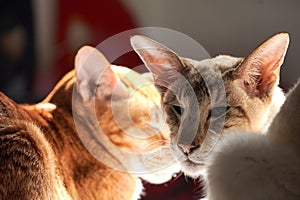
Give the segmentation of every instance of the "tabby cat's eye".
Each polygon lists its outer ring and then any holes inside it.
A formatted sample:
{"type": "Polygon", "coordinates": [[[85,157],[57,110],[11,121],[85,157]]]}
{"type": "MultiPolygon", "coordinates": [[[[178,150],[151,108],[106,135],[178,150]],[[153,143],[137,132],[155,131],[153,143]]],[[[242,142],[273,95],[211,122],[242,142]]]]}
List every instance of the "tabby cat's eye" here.
{"type": "Polygon", "coordinates": [[[222,106],[218,107],[214,107],[213,109],[211,109],[210,113],[210,117],[217,118],[226,114],[230,108],[229,106],[222,106]]]}
{"type": "Polygon", "coordinates": [[[185,109],[178,105],[171,105],[172,110],[177,114],[180,116],[183,114],[184,110],[185,109]]]}

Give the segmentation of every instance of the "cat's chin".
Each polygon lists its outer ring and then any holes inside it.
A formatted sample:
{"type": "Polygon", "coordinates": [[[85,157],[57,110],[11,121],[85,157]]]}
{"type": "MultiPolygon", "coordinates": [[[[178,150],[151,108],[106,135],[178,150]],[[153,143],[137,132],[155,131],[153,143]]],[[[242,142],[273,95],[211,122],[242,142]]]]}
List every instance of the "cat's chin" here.
{"type": "Polygon", "coordinates": [[[204,169],[205,169],[203,164],[197,164],[189,160],[184,160],[186,161],[182,161],[180,162],[181,168],[181,169],[184,173],[185,175],[190,177],[193,178],[198,178],[202,175],[204,174],[204,169]]]}

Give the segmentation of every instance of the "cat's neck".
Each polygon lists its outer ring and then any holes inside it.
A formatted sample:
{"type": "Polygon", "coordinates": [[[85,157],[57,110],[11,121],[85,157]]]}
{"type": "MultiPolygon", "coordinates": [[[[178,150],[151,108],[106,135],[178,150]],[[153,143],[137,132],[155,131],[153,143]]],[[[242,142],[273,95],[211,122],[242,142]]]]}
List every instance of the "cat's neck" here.
{"type": "Polygon", "coordinates": [[[42,102],[43,103],[51,103],[57,106],[58,107],[69,108],[71,112],[72,104],[72,96],[74,84],[76,80],[76,74],[75,70],[73,70],[68,73],[59,81],[51,92],[42,102]]]}

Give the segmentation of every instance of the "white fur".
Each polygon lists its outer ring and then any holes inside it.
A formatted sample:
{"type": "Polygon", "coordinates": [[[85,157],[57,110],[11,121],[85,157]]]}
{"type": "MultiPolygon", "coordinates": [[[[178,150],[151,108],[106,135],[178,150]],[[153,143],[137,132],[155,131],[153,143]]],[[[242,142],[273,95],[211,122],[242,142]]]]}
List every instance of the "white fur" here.
{"type": "Polygon", "coordinates": [[[274,87],[274,91],[273,95],[272,102],[271,102],[267,112],[265,114],[265,120],[264,127],[262,130],[263,133],[266,133],[273,120],[275,116],[279,111],[279,110],[285,101],[286,98],[281,88],[279,87],[274,87]]]}
{"type": "Polygon", "coordinates": [[[136,188],[133,195],[132,200],[134,200],[141,199],[141,195],[143,191],[143,185],[140,179],[137,179],[136,184],[136,188]]]}
{"type": "Polygon", "coordinates": [[[213,200],[247,200],[284,199],[293,200],[300,199],[300,134],[299,130],[300,114],[300,84],[298,84],[292,92],[288,96],[286,101],[272,123],[266,135],[255,133],[246,133],[242,131],[230,133],[225,136],[211,155],[209,161],[207,172],[207,187],[208,199],[213,200]]]}

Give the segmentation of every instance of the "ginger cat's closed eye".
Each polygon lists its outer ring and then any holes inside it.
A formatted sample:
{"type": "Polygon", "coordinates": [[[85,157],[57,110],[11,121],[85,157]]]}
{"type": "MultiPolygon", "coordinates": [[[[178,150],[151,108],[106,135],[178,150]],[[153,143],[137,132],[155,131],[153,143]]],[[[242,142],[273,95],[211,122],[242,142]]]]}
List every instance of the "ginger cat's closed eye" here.
{"type": "Polygon", "coordinates": [[[0,199],[97,199],[102,200],[138,199],[142,190],[141,181],[131,168],[139,165],[139,170],[144,170],[140,176],[152,183],[159,183],[169,180],[178,169],[166,147],[163,160],[161,156],[161,147],[165,147],[169,140],[169,132],[167,127],[160,129],[155,122],[163,120],[160,115],[152,115],[149,111],[154,108],[159,109],[159,96],[150,80],[133,71],[123,67],[111,66],[102,54],[92,47],[83,47],[77,54],[75,62],[75,69],[67,74],[57,85],[47,98],[41,103],[34,105],[18,105],[4,95],[0,93],[0,158],[1,162],[0,173],[0,199]],[[99,133],[98,125],[113,146],[122,152],[140,153],[138,162],[131,163],[130,157],[125,157],[120,154],[115,154],[113,149],[107,149],[105,143],[100,140],[97,146],[87,146],[80,137],[85,134],[91,136],[97,137],[99,133]],[[119,117],[125,115],[128,110],[132,121],[131,123],[115,120],[112,109],[112,94],[117,83],[121,85],[116,93],[117,97],[113,101],[119,117]],[[94,76],[97,70],[103,72],[102,82],[97,82],[99,77],[94,76]],[[151,157],[144,156],[143,151],[147,147],[151,148],[151,157]],[[111,168],[110,163],[119,163],[120,168],[111,168]],[[92,112],[96,112],[96,122],[91,120],[92,112]],[[135,136],[126,134],[126,132],[134,129],[135,136]],[[91,150],[96,150],[96,154],[92,155],[91,150]],[[141,134],[144,138],[148,139],[140,139],[141,134]],[[104,159],[95,159],[101,157],[104,159]]]}

